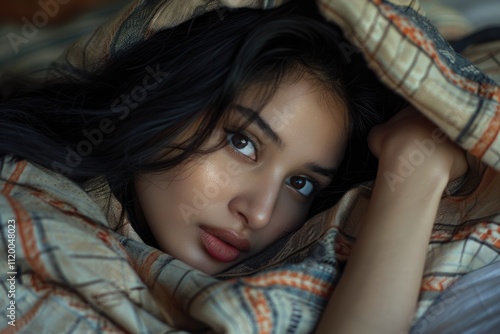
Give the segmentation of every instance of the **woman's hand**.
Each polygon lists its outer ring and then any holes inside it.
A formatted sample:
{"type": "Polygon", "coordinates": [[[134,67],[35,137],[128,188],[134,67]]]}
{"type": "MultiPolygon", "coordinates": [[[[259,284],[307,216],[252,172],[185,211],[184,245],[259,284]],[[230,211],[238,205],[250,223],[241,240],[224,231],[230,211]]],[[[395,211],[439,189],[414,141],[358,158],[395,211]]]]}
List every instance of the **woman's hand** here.
{"type": "Polygon", "coordinates": [[[387,176],[394,186],[410,177],[429,177],[447,178],[448,181],[456,179],[467,171],[467,162],[465,156],[465,151],[453,142],[435,125],[414,108],[410,106],[402,110],[387,122],[373,128],[369,135],[368,140],[372,153],[379,159],[380,165],[387,169],[387,176]]]}

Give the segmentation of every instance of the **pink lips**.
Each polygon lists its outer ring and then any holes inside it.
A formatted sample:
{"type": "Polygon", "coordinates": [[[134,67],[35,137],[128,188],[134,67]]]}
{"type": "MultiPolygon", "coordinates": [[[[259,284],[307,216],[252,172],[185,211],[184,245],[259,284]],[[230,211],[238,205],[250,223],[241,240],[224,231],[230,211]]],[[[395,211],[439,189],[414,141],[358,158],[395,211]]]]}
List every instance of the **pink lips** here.
{"type": "Polygon", "coordinates": [[[236,260],[240,256],[241,252],[249,252],[250,248],[250,244],[248,240],[240,236],[234,231],[230,230],[209,228],[202,225],[201,230],[201,240],[208,254],[217,260],[224,262],[231,262],[236,260]]]}

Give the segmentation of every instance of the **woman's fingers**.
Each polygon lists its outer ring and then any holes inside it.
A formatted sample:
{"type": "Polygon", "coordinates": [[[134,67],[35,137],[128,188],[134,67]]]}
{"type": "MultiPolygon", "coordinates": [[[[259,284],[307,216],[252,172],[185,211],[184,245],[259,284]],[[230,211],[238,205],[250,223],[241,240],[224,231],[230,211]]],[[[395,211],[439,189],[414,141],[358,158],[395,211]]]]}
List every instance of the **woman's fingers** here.
{"type": "Polygon", "coordinates": [[[387,122],[373,128],[368,137],[368,143],[372,152],[385,166],[389,166],[392,172],[396,172],[402,169],[416,171],[418,168],[420,176],[425,176],[425,173],[441,173],[452,180],[467,172],[467,163],[464,150],[452,141],[435,125],[414,108],[410,106],[402,110],[387,122]]]}

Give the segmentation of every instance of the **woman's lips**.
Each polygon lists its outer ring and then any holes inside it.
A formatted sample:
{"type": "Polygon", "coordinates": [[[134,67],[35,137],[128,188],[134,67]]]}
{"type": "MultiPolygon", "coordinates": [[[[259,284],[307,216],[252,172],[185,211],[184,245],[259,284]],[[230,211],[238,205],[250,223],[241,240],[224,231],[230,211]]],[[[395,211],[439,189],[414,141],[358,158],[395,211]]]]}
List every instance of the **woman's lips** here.
{"type": "Polygon", "coordinates": [[[240,256],[241,252],[248,252],[250,249],[250,244],[248,240],[238,235],[235,231],[229,230],[217,229],[205,227],[201,227],[201,240],[207,252],[214,258],[222,262],[231,262],[236,260],[240,256]]]}

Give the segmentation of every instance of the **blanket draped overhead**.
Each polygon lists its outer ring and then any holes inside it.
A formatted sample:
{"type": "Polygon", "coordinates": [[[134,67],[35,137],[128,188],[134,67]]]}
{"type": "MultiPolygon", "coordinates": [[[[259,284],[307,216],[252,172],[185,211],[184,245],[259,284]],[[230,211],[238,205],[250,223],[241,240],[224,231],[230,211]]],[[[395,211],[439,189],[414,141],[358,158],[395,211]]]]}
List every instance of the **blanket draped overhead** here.
{"type": "MultiPolygon", "coordinates": [[[[112,212],[104,212],[104,201],[57,174],[23,161],[5,163],[1,171],[0,222],[2,227],[0,242],[2,286],[4,292],[15,287],[15,299],[0,298],[0,309],[5,310],[15,301],[15,327],[1,321],[1,334],[20,330],[53,333],[90,332],[170,333],[181,332],[268,333],[307,333],[313,330],[349,256],[359,222],[369,200],[371,183],[351,190],[332,208],[312,218],[298,231],[256,259],[247,261],[218,277],[210,277],[143,243],[128,225],[115,232],[118,203],[112,202],[112,212]],[[6,260],[9,248],[15,248],[15,264],[11,267],[6,260]],[[15,276],[15,285],[7,279],[15,276]]],[[[492,65],[488,58],[478,58],[476,66],[454,51],[424,15],[418,1],[348,0],[316,0],[324,18],[338,25],[384,83],[404,97],[468,152],[469,172],[449,185],[440,204],[429,246],[417,311],[410,321],[416,324],[426,317],[426,312],[441,293],[462,276],[500,260],[500,125],[500,85],[490,76],[485,75],[480,66],[492,65]]],[[[54,67],[54,74],[67,74],[70,67],[93,71],[111,57],[160,30],[175,26],[207,11],[217,10],[222,20],[226,11],[236,7],[271,8],[281,5],[283,1],[261,0],[226,0],[214,1],[192,0],[136,0],[117,17],[71,47],[54,67]]],[[[491,57],[500,54],[490,51],[491,57]]]]}

